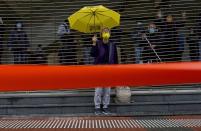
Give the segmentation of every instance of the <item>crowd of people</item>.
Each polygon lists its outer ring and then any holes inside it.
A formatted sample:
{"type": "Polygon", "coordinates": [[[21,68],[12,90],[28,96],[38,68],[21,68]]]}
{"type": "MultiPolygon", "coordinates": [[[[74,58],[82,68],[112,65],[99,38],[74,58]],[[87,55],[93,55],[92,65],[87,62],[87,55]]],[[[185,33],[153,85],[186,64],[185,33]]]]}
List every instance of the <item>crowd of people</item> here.
{"type": "MultiPolygon", "coordinates": [[[[159,10],[157,17],[148,22],[147,26],[142,23],[143,22],[138,22],[137,27],[134,32],[130,33],[132,34],[133,43],[136,48],[136,63],[140,63],[169,62],[178,62],[182,61],[183,54],[186,50],[186,44],[188,47],[189,54],[191,61],[200,61],[200,42],[201,40],[199,36],[200,31],[199,31],[201,23],[200,21],[197,21],[196,28],[186,26],[186,15],[184,11],[182,14],[181,20],[176,21],[173,15],[169,14],[163,16],[161,11],[159,10]]],[[[112,32],[109,28],[105,27],[101,29],[99,37],[95,35],[90,39],[84,39],[91,44],[89,53],[94,59],[94,64],[102,64],[100,65],[109,64],[119,64],[117,46],[118,46],[124,43],[120,38],[123,34],[124,31],[119,29],[112,32]]],[[[110,87],[97,87],[95,90],[94,100],[95,108],[95,115],[110,114],[109,108],[110,100],[110,87]]],[[[64,49],[68,49],[70,55],[64,55],[66,60],[64,64],[72,62],[72,56],[77,56],[74,54],[72,54],[74,51],[76,43],[74,38],[70,35],[71,33],[68,24],[65,20],[65,23],[60,26],[58,33],[59,35],[62,29],[64,31],[60,38],[63,44],[61,52],[68,52],[64,49]],[[66,24],[66,26],[63,25],[66,24]]]]}
{"type": "MultiPolygon", "coordinates": [[[[35,50],[30,50],[31,45],[27,33],[24,28],[24,23],[20,21],[17,21],[14,25],[13,29],[8,31],[8,28],[10,27],[6,27],[1,17],[0,19],[0,63],[4,63],[3,60],[3,53],[11,53],[13,57],[13,63],[16,64],[42,64],[46,63],[46,59],[44,55],[44,51],[41,44],[38,44],[35,50]]],[[[9,58],[4,58],[4,60],[7,59],[9,58]]]]}
{"type": "Polygon", "coordinates": [[[189,54],[191,62],[192,61],[199,61],[200,59],[200,44],[199,46],[200,40],[201,40],[199,36],[200,23],[198,20],[197,24],[191,27],[187,27],[186,22],[186,16],[184,11],[182,14],[181,20],[176,21],[172,14],[167,14],[166,16],[162,16],[161,11],[159,11],[157,17],[149,22],[147,26],[143,26],[142,22],[138,22],[137,27],[134,33],[133,34],[133,38],[136,44],[136,63],[140,63],[161,62],[177,62],[182,61],[183,57],[182,56],[184,52],[184,51],[189,50],[189,54]],[[185,48],[188,44],[189,48],[187,49],[185,48]]]}
{"type": "MultiPolygon", "coordinates": [[[[132,52],[135,53],[135,63],[141,63],[164,62],[169,62],[182,61],[184,52],[188,49],[189,55],[189,59],[192,61],[200,61],[200,53],[201,35],[200,31],[201,27],[201,13],[197,18],[196,24],[193,26],[188,26],[186,20],[186,13],[182,11],[180,19],[176,20],[174,16],[170,14],[163,14],[159,9],[155,18],[145,23],[142,21],[137,21],[137,23],[133,30],[130,34],[135,49],[136,50],[132,52]],[[185,46],[188,45],[188,48],[185,46]]],[[[47,63],[47,56],[43,52],[43,45],[38,44],[35,51],[30,51],[30,40],[24,28],[24,23],[19,21],[16,22],[13,28],[10,32],[6,40],[4,36],[6,28],[4,24],[2,18],[0,21],[0,59],[2,59],[2,55],[4,50],[5,44],[8,49],[13,55],[14,63],[17,64],[27,64],[31,63],[34,64],[47,63]]],[[[91,46],[91,39],[92,35],[84,34],[76,34],[74,30],[70,30],[69,24],[66,19],[58,28],[57,34],[61,44],[58,51],[59,63],[64,65],[81,64],[93,64],[93,58],[90,54],[91,46]],[[82,60],[79,60],[78,55],[78,49],[82,48],[82,60]],[[82,43],[80,47],[78,47],[79,43],[82,43]],[[76,36],[81,36],[77,39],[76,36]]],[[[124,50],[123,46],[125,42],[120,38],[124,36],[124,29],[111,29],[111,39],[116,42],[120,50],[121,57],[125,57],[126,53],[124,50]]],[[[121,63],[124,63],[122,58],[121,63]]]]}
{"type": "MultiPolygon", "coordinates": [[[[132,43],[135,48],[134,55],[135,53],[134,63],[145,63],[168,62],[178,62],[182,61],[184,52],[189,51],[189,59],[192,61],[199,61],[201,54],[201,12],[198,16],[194,25],[188,26],[186,12],[182,12],[180,17],[176,20],[173,14],[169,13],[165,13],[158,9],[156,17],[146,22],[138,20],[136,26],[132,30],[128,36],[132,39],[132,43]]],[[[76,32],[70,29],[68,20],[63,20],[65,21],[58,26],[57,37],[60,43],[58,50],[59,64],[65,65],[88,64],[119,64],[121,57],[125,57],[127,54],[123,47],[126,41],[120,38],[125,36],[123,29],[116,28],[111,30],[106,27],[101,27],[100,33],[93,35],[76,32]],[[118,53],[118,48],[120,48],[120,53],[118,53]],[[82,49],[81,53],[78,52],[82,49]],[[79,59],[80,55],[82,59],[79,59]]],[[[2,18],[0,18],[0,64],[2,61],[2,57],[5,46],[13,55],[14,64],[47,64],[47,54],[43,53],[45,52],[42,44],[38,44],[34,50],[30,50],[31,44],[30,40],[25,30],[24,23],[18,20],[14,25],[13,29],[9,31],[6,39],[4,35],[7,30],[2,18]]],[[[99,87],[95,89],[94,104],[95,102],[95,114],[99,115],[103,113],[105,114],[109,114],[110,92],[111,91],[110,87],[105,88],[99,87]]],[[[133,21],[134,24],[137,21],[133,21]]]]}
{"type": "MultiPolygon", "coordinates": [[[[188,26],[186,15],[185,11],[181,13],[181,17],[176,19],[173,15],[169,14],[164,15],[159,9],[155,18],[150,20],[146,24],[142,21],[138,21],[136,26],[130,34],[132,38],[134,48],[135,46],[135,51],[133,51],[135,54],[135,63],[142,63],[165,62],[179,62],[184,60],[199,61],[200,59],[200,46],[201,40],[200,33],[199,29],[201,28],[201,23],[199,20],[200,16],[197,20],[195,25],[188,26]],[[190,56],[186,56],[187,52],[190,56]],[[185,59],[184,58],[185,55],[185,59]]],[[[73,37],[73,33],[70,32],[68,22],[67,25],[62,27],[67,29],[65,35],[61,36],[60,38],[63,44],[63,46],[60,52],[60,56],[63,56],[66,61],[60,62],[62,63],[70,64],[74,62],[69,60],[74,60],[75,64],[77,58],[72,58],[77,56],[72,52],[76,52],[76,43],[77,43],[73,37]],[[63,41],[63,39],[67,39],[67,41],[63,41]],[[61,55],[63,54],[68,53],[66,55],[61,55]]],[[[111,29],[111,40],[117,43],[117,45],[120,49],[120,57],[126,57],[126,53],[124,50],[123,45],[127,42],[120,39],[125,35],[123,29],[117,29],[111,29]]],[[[90,54],[90,46],[92,36],[88,35],[87,37],[83,34],[84,38],[82,38],[84,42],[84,47],[87,47],[87,50],[84,51],[85,55],[84,59],[90,60],[86,58],[91,58],[89,54],[90,54]]],[[[93,62],[84,62],[85,65],[93,62]]],[[[120,62],[123,63],[123,61],[120,62]]]]}

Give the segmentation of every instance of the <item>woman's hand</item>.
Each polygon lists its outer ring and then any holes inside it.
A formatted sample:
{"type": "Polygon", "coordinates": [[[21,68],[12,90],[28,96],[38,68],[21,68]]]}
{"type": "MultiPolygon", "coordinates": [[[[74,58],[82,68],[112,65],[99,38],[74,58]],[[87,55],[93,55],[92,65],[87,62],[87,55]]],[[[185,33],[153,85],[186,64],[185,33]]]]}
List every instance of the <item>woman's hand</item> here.
{"type": "Polygon", "coordinates": [[[97,38],[97,36],[95,34],[92,38],[93,45],[96,46],[97,38]]]}

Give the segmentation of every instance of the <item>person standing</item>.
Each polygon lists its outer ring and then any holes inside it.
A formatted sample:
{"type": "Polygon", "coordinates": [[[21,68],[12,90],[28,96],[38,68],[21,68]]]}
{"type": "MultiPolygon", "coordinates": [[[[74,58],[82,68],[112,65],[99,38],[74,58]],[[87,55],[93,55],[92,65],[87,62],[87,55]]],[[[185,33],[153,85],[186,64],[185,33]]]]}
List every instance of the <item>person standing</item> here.
{"type": "Polygon", "coordinates": [[[161,58],[161,47],[162,43],[163,43],[161,38],[161,34],[158,29],[156,25],[152,22],[150,22],[148,27],[148,31],[145,35],[144,33],[144,39],[146,39],[142,46],[144,47],[142,54],[143,59],[143,63],[149,63],[160,62],[161,58]]]}
{"type": "MultiPolygon", "coordinates": [[[[91,56],[96,58],[95,59],[94,64],[98,65],[113,64],[118,64],[117,49],[116,44],[114,43],[109,39],[111,35],[110,30],[110,29],[106,27],[101,29],[100,35],[101,39],[99,40],[97,40],[97,38],[94,34],[94,36],[92,39],[93,45],[91,51],[91,56]]],[[[95,114],[97,115],[106,114],[106,115],[110,113],[108,107],[110,103],[110,91],[111,91],[110,87],[105,88],[101,87],[95,89],[95,94],[94,98],[95,106],[95,114]],[[101,105],[103,105],[102,109],[101,106],[101,105]]]]}
{"type": "Polygon", "coordinates": [[[77,44],[75,40],[75,36],[76,36],[75,32],[70,31],[68,20],[65,20],[64,23],[61,24],[58,29],[57,33],[62,44],[59,50],[58,57],[59,55],[59,62],[63,65],[73,65],[77,64],[77,51],[76,53],[77,44]]]}
{"type": "Polygon", "coordinates": [[[172,15],[167,15],[166,18],[165,27],[163,31],[164,37],[163,39],[164,41],[163,51],[164,55],[162,55],[162,59],[166,62],[178,62],[182,60],[182,52],[181,52],[179,43],[178,38],[178,34],[175,21],[174,20],[172,15]]]}
{"type": "Polygon", "coordinates": [[[0,64],[2,63],[2,59],[3,49],[4,39],[5,27],[2,19],[0,16],[0,64]]]}
{"type": "Polygon", "coordinates": [[[14,63],[17,64],[24,64],[28,61],[26,61],[27,57],[27,51],[30,45],[29,42],[27,34],[24,29],[24,26],[22,22],[17,22],[14,29],[11,33],[9,37],[8,46],[9,46],[9,50],[11,50],[14,56],[14,63]]]}
{"type": "Polygon", "coordinates": [[[190,56],[191,61],[199,61],[199,54],[200,56],[199,51],[199,40],[197,34],[195,33],[193,28],[190,28],[190,33],[187,38],[187,43],[189,44],[189,48],[190,56]]]}
{"type": "Polygon", "coordinates": [[[61,41],[66,37],[64,36],[70,34],[70,30],[68,22],[68,20],[64,20],[64,23],[61,24],[58,29],[57,34],[59,37],[61,41]]]}

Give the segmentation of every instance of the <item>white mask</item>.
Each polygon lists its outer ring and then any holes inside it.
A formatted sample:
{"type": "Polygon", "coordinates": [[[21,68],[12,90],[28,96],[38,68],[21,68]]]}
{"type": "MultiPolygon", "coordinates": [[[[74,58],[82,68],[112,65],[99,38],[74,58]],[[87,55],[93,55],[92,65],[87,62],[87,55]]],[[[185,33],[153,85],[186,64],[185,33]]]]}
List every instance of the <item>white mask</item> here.
{"type": "Polygon", "coordinates": [[[142,25],[142,22],[137,22],[137,25],[142,25]]]}
{"type": "Polygon", "coordinates": [[[17,23],[16,26],[17,30],[20,31],[22,30],[22,23],[17,23]]]}
{"type": "Polygon", "coordinates": [[[157,14],[158,18],[162,18],[162,12],[160,10],[157,14]]]}

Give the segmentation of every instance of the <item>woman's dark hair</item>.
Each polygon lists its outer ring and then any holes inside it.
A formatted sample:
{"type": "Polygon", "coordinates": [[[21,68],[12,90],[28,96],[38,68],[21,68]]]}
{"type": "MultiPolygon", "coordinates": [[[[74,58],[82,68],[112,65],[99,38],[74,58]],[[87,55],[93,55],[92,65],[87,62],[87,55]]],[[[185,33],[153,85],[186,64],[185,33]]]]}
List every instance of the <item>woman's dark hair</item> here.
{"type": "Polygon", "coordinates": [[[65,19],[64,22],[68,24],[69,23],[68,19],[65,19]]]}

